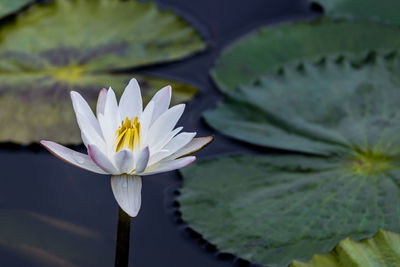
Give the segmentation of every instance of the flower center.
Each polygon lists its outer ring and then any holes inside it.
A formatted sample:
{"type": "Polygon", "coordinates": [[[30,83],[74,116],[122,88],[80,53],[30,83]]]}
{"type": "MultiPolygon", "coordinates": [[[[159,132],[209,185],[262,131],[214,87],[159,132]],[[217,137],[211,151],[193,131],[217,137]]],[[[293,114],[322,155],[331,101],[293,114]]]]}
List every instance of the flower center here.
{"type": "Polygon", "coordinates": [[[133,121],[127,117],[126,117],[125,121],[122,121],[121,124],[116,133],[116,137],[114,145],[115,152],[117,152],[121,150],[122,149],[129,149],[132,151],[139,148],[140,144],[140,122],[138,122],[138,117],[136,116],[133,121]]]}

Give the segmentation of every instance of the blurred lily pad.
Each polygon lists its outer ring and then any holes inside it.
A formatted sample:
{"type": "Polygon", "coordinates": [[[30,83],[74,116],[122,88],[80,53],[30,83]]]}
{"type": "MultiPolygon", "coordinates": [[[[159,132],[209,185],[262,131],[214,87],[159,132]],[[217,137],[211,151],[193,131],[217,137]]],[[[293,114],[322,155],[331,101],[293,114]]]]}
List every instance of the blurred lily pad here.
{"type": "Polygon", "coordinates": [[[42,214],[20,210],[2,210],[0,214],[0,222],[2,227],[0,229],[0,249],[14,253],[27,260],[31,264],[35,266],[95,266],[104,265],[104,259],[107,257],[97,257],[100,253],[104,255],[110,254],[109,263],[112,264],[114,254],[110,253],[114,248],[109,246],[104,238],[98,233],[88,228],[42,214]]]}
{"type": "Polygon", "coordinates": [[[389,24],[400,26],[400,18],[398,15],[398,10],[400,10],[400,2],[396,0],[383,0],[379,1],[373,0],[317,0],[313,1],[322,5],[324,9],[327,16],[334,17],[354,19],[367,20],[373,20],[389,24]]]}
{"type": "Polygon", "coordinates": [[[233,44],[223,51],[211,73],[213,78],[223,92],[227,93],[235,89],[238,84],[250,84],[260,75],[272,72],[284,65],[291,64],[295,65],[304,60],[319,60],[327,55],[337,56],[344,55],[355,61],[362,60],[370,50],[379,51],[392,51],[400,48],[400,30],[396,27],[385,25],[370,21],[356,21],[350,22],[346,21],[332,20],[326,18],[311,22],[301,22],[270,27],[261,28],[233,44]]]}
{"type": "Polygon", "coordinates": [[[193,229],[221,251],[233,254],[251,262],[267,266],[286,266],[294,260],[307,261],[315,254],[328,253],[338,242],[347,237],[357,240],[374,235],[381,228],[393,231],[400,231],[400,159],[398,155],[382,157],[355,153],[336,157],[323,157],[299,155],[274,156],[227,156],[198,162],[183,169],[183,186],[178,199],[183,220],[193,229]]]}
{"type": "Polygon", "coordinates": [[[0,3],[0,18],[2,18],[13,13],[17,11],[31,2],[33,1],[31,0],[2,0],[0,3]]]}
{"type": "Polygon", "coordinates": [[[400,102],[400,58],[394,55],[385,57],[372,56],[361,65],[357,65],[343,58],[335,60],[327,60],[314,64],[305,63],[297,68],[287,67],[281,75],[267,75],[260,77],[253,86],[241,86],[214,109],[205,113],[206,121],[217,130],[227,135],[249,143],[268,147],[322,155],[341,155],[348,152],[358,151],[394,155],[400,152],[400,114],[399,110],[400,102]]]}
{"type": "MultiPolygon", "coordinates": [[[[0,101],[3,111],[0,117],[0,141],[9,141],[26,144],[45,138],[68,144],[77,144],[81,142],[72,111],[68,91],[77,90],[83,93],[93,105],[99,91],[103,87],[113,86],[118,92],[122,91],[128,79],[137,75],[119,74],[115,72],[130,68],[180,59],[205,48],[205,44],[195,29],[171,11],[167,10],[160,11],[154,3],[145,3],[137,1],[103,0],[56,0],[48,4],[36,5],[17,17],[17,21],[6,25],[0,31],[0,101]]],[[[150,95],[156,90],[170,83],[175,90],[173,93],[174,103],[189,100],[196,91],[193,87],[174,82],[141,76],[141,84],[146,95],[150,95]]]]}
{"type": "MultiPolygon", "coordinates": [[[[69,90],[76,90],[80,92],[90,104],[94,110],[100,88],[111,86],[119,96],[133,75],[123,74],[102,74],[86,75],[81,78],[78,83],[71,84],[59,82],[49,77],[45,77],[15,74],[7,76],[7,81],[0,82],[0,92],[2,92],[0,99],[0,105],[2,108],[0,115],[0,140],[25,144],[37,141],[41,139],[55,140],[62,143],[71,144],[81,144],[81,139],[79,129],[77,125],[69,94],[69,90]]],[[[135,75],[140,85],[145,102],[159,89],[169,84],[173,87],[174,103],[186,101],[192,97],[198,90],[187,84],[172,81],[135,75]]]]}
{"type": "Polygon", "coordinates": [[[360,242],[355,242],[348,238],[340,242],[333,251],[325,255],[314,255],[308,263],[294,262],[289,266],[294,267],[328,267],[351,266],[389,267],[394,266],[400,266],[400,235],[396,233],[380,230],[373,238],[361,240],[360,242]]]}

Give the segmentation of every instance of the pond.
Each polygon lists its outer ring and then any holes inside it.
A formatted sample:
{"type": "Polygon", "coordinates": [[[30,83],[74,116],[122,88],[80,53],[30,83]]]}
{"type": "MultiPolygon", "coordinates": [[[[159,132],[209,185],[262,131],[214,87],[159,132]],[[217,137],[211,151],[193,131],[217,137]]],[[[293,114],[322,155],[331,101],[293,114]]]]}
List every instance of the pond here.
{"type": "MultiPolygon", "coordinates": [[[[118,217],[118,207],[111,190],[109,178],[88,172],[69,165],[57,159],[38,145],[22,146],[11,144],[2,144],[0,154],[0,159],[2,170],[2,186],[0,191],[1,214],[0,264],[6,266],[112,266],[114,263],[118,217]]],[[[257,148],[235,141],[215,132],[204,123],[201,117],[202,112],[214,106],[221,95],[209,76],[209,70],[224,47],[241,36],[261,25],[266,25],[318,16],[318,11],[312,11],[307,1],[289,0],[218,0],[191,1],[173,0],[161,0],[156,2],[162,7],[174,9],[193,24],[204,36],[209,46],[207,50],[178,62],[142,68],[138,72],[185,81],[198,87],[202,91],[187,104],[187,109],[179,123],[188,131],[196,131],[199,136],[215,135],[215,142],[205,150],[197,154],[199,159],[230,153],[250,153],[269,152],[273,150],[257,148]]],[[[178,171],[168,173],[150,176],[143,179],[143,195],[141,212],[131,222],[130,255],[130,266],[214,267],[233,266],[232,258],[217,253],[213,247],[188,230],[174,203],[177,188],[182,184],[178,171]]],[[[83,146],[72,148],[85,152],[83,146]]]]}

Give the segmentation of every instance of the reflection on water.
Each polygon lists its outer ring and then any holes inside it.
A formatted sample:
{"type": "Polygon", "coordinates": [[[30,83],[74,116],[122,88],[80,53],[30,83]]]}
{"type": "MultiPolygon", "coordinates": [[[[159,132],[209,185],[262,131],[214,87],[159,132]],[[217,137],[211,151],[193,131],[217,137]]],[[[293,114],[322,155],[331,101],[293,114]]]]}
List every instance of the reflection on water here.
{"type": "Polygon", "coordinates": [[[14,252],[22,257],[42,265],[73,266],[79,265],[83,263],[87,265],[94,262],[85,256],[101,252],[107,252],[107,248],[101,235],[91,229],[62,220],[32,212],[21,210],[2,210],[0,213],[0,220],[1,224],[0,233],[0,246],[4,249],[14,252]]]}
{"type": "Polygon", "coordinates": [[[117,208],[110,189],[109,178],[70,168],[64,163],[50,160],[41,153],[37,155],[29,151],[25,152],[14,153],[0,152],[0,161],[7,164],[2,164],[0,196],[0,263],[9,263],[13,266],[112,266],[114,262],[116,229],[117,223],[117,208]]]}

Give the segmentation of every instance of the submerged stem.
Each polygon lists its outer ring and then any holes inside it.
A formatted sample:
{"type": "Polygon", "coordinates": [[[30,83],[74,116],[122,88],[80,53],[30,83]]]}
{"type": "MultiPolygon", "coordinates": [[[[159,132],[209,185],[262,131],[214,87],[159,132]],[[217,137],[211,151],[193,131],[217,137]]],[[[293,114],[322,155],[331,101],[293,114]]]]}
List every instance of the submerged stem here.
{"type": "Polygon", "coordinates": [[[118,222],[117,237],[116,244],[115,267],[127,267],[128,265],[129,260],[130,226],[130,216],[119,207],[118,222]]]}

